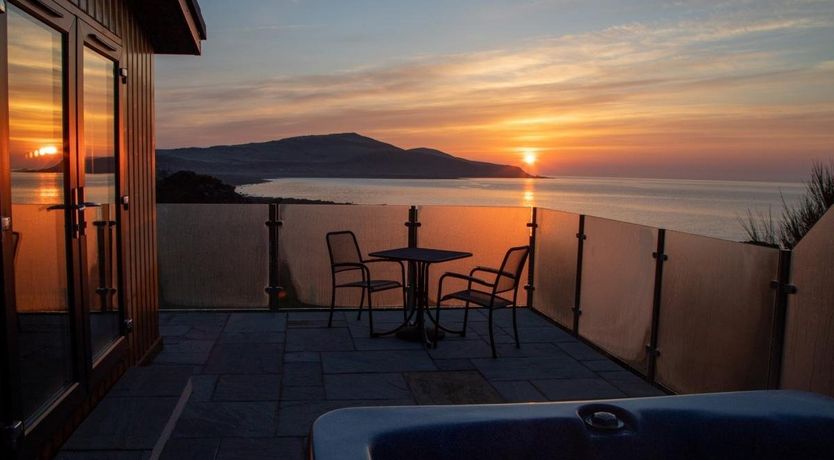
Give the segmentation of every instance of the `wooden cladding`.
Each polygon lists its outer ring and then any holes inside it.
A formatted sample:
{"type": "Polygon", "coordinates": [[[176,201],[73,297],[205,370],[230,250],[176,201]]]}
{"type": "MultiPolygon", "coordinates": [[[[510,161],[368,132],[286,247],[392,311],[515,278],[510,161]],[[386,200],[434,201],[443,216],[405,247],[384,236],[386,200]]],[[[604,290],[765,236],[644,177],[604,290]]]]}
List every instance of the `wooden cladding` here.
{"type": "Polygon", "coordinates": [[[122,16],[126,9],[123,0],[68,0],[68,2],[78,8],[79,11],[117,36],[121,36],[124,29],[125,24],[122,16]]]}
{"type": "MultiPolygon", "coordinates": [[[[135,326],[133,333],[128,335],[130,346],[129,363],[135,364],[158,344],[159,337],[158,316],[158,293],[155,188],[155,152],[153,58],[154,51],[148,38],[128,9],[119,8],[114,30],[122,31],[124,59],[128,74],[125,96],[125,140],[126,156],[125,189],[129,198],[129,206],[124,225],[124,239],[123,252],[125,261],[124,280],[126,318],[133,319],[135,326]]],[[[108,11],[105,4],[114,2],[107,0],[77,0],[89,8],[91,4],[99,4],[94,11],[108,11]]]]}

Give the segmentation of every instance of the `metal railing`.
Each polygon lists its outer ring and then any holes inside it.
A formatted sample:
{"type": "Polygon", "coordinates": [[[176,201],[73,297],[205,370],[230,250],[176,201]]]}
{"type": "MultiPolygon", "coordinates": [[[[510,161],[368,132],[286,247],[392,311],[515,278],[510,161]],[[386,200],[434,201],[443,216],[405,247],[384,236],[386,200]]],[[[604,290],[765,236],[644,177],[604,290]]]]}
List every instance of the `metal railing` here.
{"type": "MultiPolygon", "coordinates": [[[[160,278],[162,308],[316,308],[330,306],[329,262],[324,237],[329,230],[354,230],[364,253],[409,245],[469,251],[474,257],[437,267],[430,277],[430,294],[436,291],[436,281],[443,271],[467,271],[473,265],[497,265],[507,247],[529,244],[533,250],[526,272],[526,304],[658,385],[679,393],[778,388],[781,374],[786,308],[790,292],[790,253],[777,249],[716,239],[589,216],[537,208],[416,206],[270,205],[159,205],[160,278]]],[[[400,295],[374,297],[376,306],[401,307],[400,295]]],[[[356,306],[359,300],[348,293],[339,293],[337,306],[356,306]]]]}

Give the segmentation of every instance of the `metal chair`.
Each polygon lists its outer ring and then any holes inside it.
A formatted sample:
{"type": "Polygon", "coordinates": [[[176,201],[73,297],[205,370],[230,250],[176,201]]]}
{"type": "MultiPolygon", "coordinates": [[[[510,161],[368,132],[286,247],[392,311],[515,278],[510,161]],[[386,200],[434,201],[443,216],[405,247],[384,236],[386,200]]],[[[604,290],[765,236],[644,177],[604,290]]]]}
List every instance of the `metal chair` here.
{"type": "Polygon", "coordinates": [[[493,311],[497,309],[511,307],[516,347],[520,347],[516,315],[516,308],[518,289],[522,272],[530,250],[529,246],[522,246],[508,249],[499,269],[479,266],[470,271],[469,275],[454,273],[445,273],[439,280],[435,325],[435,337],[434,344],[436,348],[439,329],[465,336],[468,318],[468,311],[470,302],[489,309],[488,325],[493,359],[497,357],[493,328],[493,311]],[[440,308],[442,301],[452,299],[465,301],[463,328],[459,331],[452,331],[440,325],[440,308]],[[467,281],[467,289],[443,295],[443,283],[446,278],[458,279],[467,281]],[[495,277],[490,281],[473,276],[480,272],[486,274],[490,277],[495,277]],[[512,292],[512,300],[499,296],[499,294],[512,292]],[[479,285],[473,289],[473,284],[479,285]]]}
{"type": "Polygon", "coordinates": [[[330,313],[328,323],[328,327],[332,326],[333,313],[335,309],[336,289],[341,288],[350,288],[362,290],[357,320],[361,320],[362,310],[366,293],[367,293],[370,334],[374,337],[372,301],[372,293],[394,289],[402,288],[404,315],[407,315],[406,307],[405,268],[403,262],[385,259],[363,259],[354,233],[350,231],[329,232],[326,237],[331,264],[331,276],[332,284],[330,313]],[[394,263],[400,265],[401,281],[378,279],[372,279],[368,264],[374,263],[394,263]],[[358,271],[361,275],[361,280],[355,280],[355,276],[350,277],[354,280],[338,282],[337,278],[342,277],[346,274],[354,274],[358,271]]]}

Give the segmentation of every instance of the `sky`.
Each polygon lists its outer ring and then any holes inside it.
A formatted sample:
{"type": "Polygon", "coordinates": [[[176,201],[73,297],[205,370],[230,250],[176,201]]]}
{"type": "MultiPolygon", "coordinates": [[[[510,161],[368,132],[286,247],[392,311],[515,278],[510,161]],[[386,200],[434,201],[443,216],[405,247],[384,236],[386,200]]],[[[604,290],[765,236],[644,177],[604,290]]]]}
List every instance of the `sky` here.
{"type": "Polygon", "coordinates": [[[797,180],[806,177],[813,161],[834,161],[834,0],[688,0],[670,1],[516,0],[200,0],[209,35],[200,57],[157,56],[157,146],[163,148],[259,142],[300,135],[356,132],[406,148],[431,147],[471,159],[518,165],[535,174],[560,175],[762,180],[797,180]]]}

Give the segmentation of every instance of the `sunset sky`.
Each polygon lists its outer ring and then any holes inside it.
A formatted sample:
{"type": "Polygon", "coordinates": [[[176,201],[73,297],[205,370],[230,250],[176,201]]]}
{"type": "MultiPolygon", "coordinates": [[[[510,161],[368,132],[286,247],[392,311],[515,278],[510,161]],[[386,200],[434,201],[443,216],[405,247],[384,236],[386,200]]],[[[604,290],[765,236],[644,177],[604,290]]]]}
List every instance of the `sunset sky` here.
{"type": "Polygon", "coordinates": [[[404,147],[434,147],[466,158],[514,164],[539,174],[564,175],[792,180],[804,178],[813,159],[834,159],[834,3],[830,0],[741,1],[439,0],[200,0],[209,32],[202,57],[158,57],[157,126],[159,148],[257,142],[298,135],[356,132],[404,147]]]}

